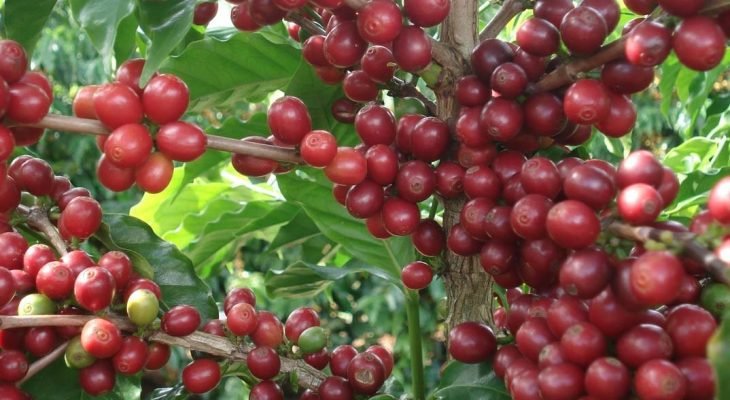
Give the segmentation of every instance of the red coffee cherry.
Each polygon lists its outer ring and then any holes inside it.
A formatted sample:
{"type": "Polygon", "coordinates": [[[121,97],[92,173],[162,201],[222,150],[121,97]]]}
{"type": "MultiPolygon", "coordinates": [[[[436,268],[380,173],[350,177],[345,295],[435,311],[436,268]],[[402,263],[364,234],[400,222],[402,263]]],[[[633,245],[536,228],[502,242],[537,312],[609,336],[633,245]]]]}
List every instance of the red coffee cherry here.
{"type": "Polygon", "coordinates": [[[140,189],[148,193],[160,193],[168,186],[172,178],[174,171],[174,166],[173,161],[164,154],[159,152],[155,152],[150,155],[144,163],[135,170],[135,181],[140,189]]]}
{"type": "Polygon", "coordinates": [[[415,73],[424,69],[431,63],[431,38],[427,35],[423,29],[417,26],[403,26],[399,35],[393,41],[393,55],[396,61],[402,70],[415,73]]]}
{"type": "Polygon", "coordinates": [[[192,123],[181,121],[175,121],[161,126],[155,136],[155,143],[159,151],[175,161],[180,161],[187,162],[195,160],[204,154],[207,144],[207,137],[201,128],[197,125],[192,123]]]}
{"type": "Polygon", "coordinates": [[[300,145],[300,155],[305,162],[311,166],[322,168],[327,166],[335,157],[337,153],[337,146],[336,137],[327,131],[321,130],[314,130],[306,134],[303,138],[300,145]]]}
{"type": "Polygon", "coordinates": [[[215,388],[220,381],[221,377],[220,367],[214,360],[208,359],[199,359],[193,361],[184,367],[182,374],[182,381],[186,390],[192,393],[197,394],[205,393],[215,388]]]}
{"type": "Polygon", "coordinates": [[[170,347],[168,345],[157,342],[152,342],[148,348],[148,354],[147,359],[145,363],[145,368],[149,370],[155,370],[160,368],[165,365],[168,361],[170,357],[171,353],[170,347]]]}
{"type": "Polygon", "coordinates": [[[285,332],[287,339],[293,343],[297,343],[298,339],[302,332],[311,327],[320,326],[320,321],[319,316],[314,309],[307,307],[300,307],[291,312],[288,317],[285,324],[285,332]]]}
{"type": "Polygon", "coordinates": [[[625,56],[627,60],[633,64],[646,67],[653,67],[663,62],[666,58],[671,50],[671,32],[665,26],[653,21],[645,21],[640,23],[627,34],[625,48],[625,56]]]}
{"type": "Polygon", "coordinates": [[[266,311],[260,311],[257,316],[258,322],[256,329],[250,336],[255,345],[260,346],[267,346],[273,348],[275,348],[282,343],[284,338],[283,325],[275,315],[266,311]]]}
{"type": "Polygon", "coordinates": [[[141,97],[144,89],[139,86],[139,81],[146,61],[142,58],[128,59],[119,66],[116,72],[116,81],[125,84],[131,88],[141,97]]]}
{"type": "Polygon", "coordinates": [[[252,306],[256,306],[256,298],[254,292],[250,288],[240,287],[239,288],[235,288],[229,291],[224,300],[224,306],[223,308],[225,313],[228,314],[229,310],[235,305],[239,303],[247,303],[252,306]]]}
{"type": "Polygon", "coordinates": [[[255,331],[257,326],[257,313],[253,306],[247,303],[238,303],[231,307],[226,315],[227,317],[226,323],[229,329],[234,335],[241,336],[249,335],[255,331]]]}
{"type": "Polygon", "coordinates": [[[98,202],[92,198],[88,197],[77,197],[70,201],[66,207],[62,212],[58,227],[63,226],[69,237],[76,237],[80,239],[85,239],[93,235],[98,229],[101,223],[102,217],[102,211],[98,202]]]}
{"type": "Polygon", "coordinates": [[[335,183],[343,185],[355,185],[363,181],[367,174],[367,162],[364,156],[358,151],[349,147],[339,147],[333,160],[325,167],[324,171],[329,180],[335,183]]]}
{"type": "Polygon", "coordinates": [[[96,358],[110,358],[116,354],[122,348],[122,339],[121,332],[115,324],[105,319],[97,318],[87,322],[84,326],[81,333],[81,344],[85,351],[96,358]]]}
{"type": "Polygon", "coordinates": [[[94,93],[93,97],[94,111],[98,119],[109,129],[115,129],[123,125],[133,123],[138,123],[142,120],[144,113],[141,100],[135,91],[130,87],[122,83],[111,83],[100,86],[94,93]]]}
{"type": "Polygon", "coordinates": [[[418,261],[406,265],[401,272],[401,278],[404,285],[408,288],[414,290],[420,290],[426,288],[431,282],[433,278],[433,272],[430,266],[424,262],[418,261]]]}
{"type": "Polygon", "coordinates": [[[131,188],[135,181],[135,170],[131,168],[120,168],[113,164],[103,153],[102,155],[97,163],[96,169],[97,177],[102,185],[108,189],[115,192],[120,192],[131,188]]]}
{"type": "Polygon", "coordinates": [[[347,370],[348,381],[356,392],[368,395],[373,395],[378,391],[385,381],[385,369],[381,360],[374,354],[367,352],[363,352],[354,357],[349,364],[347,370]]]}
{"type": "Polygon", "coordinates": [[[367,3],[358,10],[356,19],[358,31],[361,37],[367,41],[374,44],[385,44],[391,42],[397,37],[401,30],[402,26],[402,16],[399,7],[393,1],[377,0],[367,3]]]}
{"type": "Polygon", "coordinates": [[[180,305],[172,308],[163,315],[161,322],[161,329],[172,336],[186,336],[196,331],[200,325],[201,319],[199,312],[193,307],[189,305],[180,305]]]}
{"type": "Polygon", "coordinates": [[[266,380],[258,383],[252,387],[249,396],[249,400],[284,400],[284,394],[282,390],[279,385],[275,382],[266,380]]]}
{"type": "Polygon", "coordinates": [[[93,396],[99,396],[109,392],[114,388],[116,379],[115,376],[115,371],[110,360],[96,360],[91,366],[84,368],[79,371],[79,382],[83,390],[87,393],[93,396]]]}
{"type": "Polygon", "coordinates": [[[174,75],[168,74],[160,74],[152,77],[144,89],[142,96],[142,104],[145,115],[152,121],[160,125],[176,121],[182,117],[188,107],[189,99],[189,93],[187,85],[179,78],[174,75]]]}
{"type": "Polygon", "coordinates": [[[631,292],[642,305],[649,306],[653,306],[661,304],[669,304],[676,296],[681,285],[683,277],[685,273],[681,263],[677,257],[667,251],[652,251],[644,254],[635,260],[631,268],[630,287],[631,292]]]}
{"type": "Polygon", "coordinates": [[[112,360],[114,368],[118,373],[125,375],[134,375],[143,369],[147,360],[148,354],[148,348],[145,342],[141,339],[135,336],[127,336],[122,339],[122,343],[119,350],[112,360]]]}
{"type": "Polygon", "coordinates": [[[274,378],[280,372],[281,362],[279,356],[274,349],[264,346],[259,346],[250,351],[246,360],[246,365],[253,376],[260,379],[265,380],[274,378]]]}
{"type": "Polygon", "coordinates": [[[490,328],[485,325],[474,322],[464,322],[452,328],[449,334],[449,352],[451,356],[458,361],[465,363],[478,363],[486,361],[493,355],[496,350],[496,340],[490,328]]]}
{"type": "Polygon", "coordinates": [[[114,296],[115,288],[115,284],[113,276],[108,270],[98,267],[89,267],[79,274],[74,285],[74,296],[81,307],[93,313],[100,311],[110,305],[114,296]]]}
{"type": "Polygon", "coordinates": [[[670,400],[678,400],[683,399],[687,391],[687,381],[679,368],[674,364],[666,360],[656,359],[647,362],[638,369],[634,377],[634,388],[637,394],[642,398],[658,398],[670,400]]]}
{"type": "Polygon", "coordinates": [[[143,125],[134,123],[135,124],[125,124],[113,130],[106,140],[104,146],[104,153],[110,162],[121,168],[131,168],[140,167],[148,158],[153,147],[153,141],[147,128],[143,125]]]}
{"type": "Polygon", "coordinates": [[[5,350],[0,353],[0,381],[12,383],[19,381],[26,375],[29,365],[25,356],[22,352],[13,350],[5,350]]]}
{"type": "Polygon", "coordinates": [[[69,267],[59,262],[53,261],[43,266],[38,272],[35,281],[35,285],[38,291],[53,300],[61,300],[69,296],[73,292],[75,278],[69,267]]]}
{"type": "Polygon", "coordinates": [[[0,76],[9,84],[19,81],[26,72],[28,68],[28,60],[26,52],[18,42],[6,39],[0,41],[0,76]]]}

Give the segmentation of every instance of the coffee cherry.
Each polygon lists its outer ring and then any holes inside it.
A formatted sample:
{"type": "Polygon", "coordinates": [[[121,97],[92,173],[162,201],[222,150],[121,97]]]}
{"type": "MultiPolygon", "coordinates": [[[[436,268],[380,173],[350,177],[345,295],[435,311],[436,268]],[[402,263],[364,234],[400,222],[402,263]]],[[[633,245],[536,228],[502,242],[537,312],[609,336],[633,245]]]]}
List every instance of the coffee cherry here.
{"type": "Polygon", "coordinates": [[[19,82],[9,85],[9,99],[5,114],[7,118],[20,123],[37,123],[48,114],[52,101],[41,87],[28,83],[19,82]]]}
{"type": "Polygon", "coordinates": [[[306,134],[303,138],[300,147],[300,153],[303,160],[308,164],[315,167],[325,167],[333,160],[337,152],[337,147],[336,138],[329,132],[322,130],[315,130],[306,134]]]}
{"type": "Polygon", "coordinates": [[[3,267],[0,267],[0,307],[6,305],[15,296],[16,290],[16,286],[15,281],[11,272],[7,269],[3,267]]]}
{"type": "Polygon", "coordinates": [[[318,314],[314,309],[307,307],[300,307],[291,312],[288,317],[285,324],[285,333],[288,340],[296,344],[302,332],[311,327],[318,326],[320,325],[320,320],[318,314]]]}
{"type": "Polygon", "coordinates": [[[249,335],[255,331],[258,321],[256,311],[253,306],[247,303],[238,303],[231,307],[226,315],[227,317],[226,323],[229,329],[234,335],[241,336],[249,335]]]}
{"type": "Polygon", "coordinates": [[[255,331],[250,336],[255,345],[260,346],[267,346],[273,348],[275,348],[283,342],[284,335],[283,330],[283,325],[276,316],[269,312],[265,311],[260,311],[257,315],[258,323],[255,331]]]}
{"type": "Polygon", "coordinates": [[[358,63],[365,52],[367,48],[367,43],[360,35],[355,21],[343,21],[333,28],[326,36],[323,47],[325,57],[329,64],[338,68],[348,68],[358,63]]]}
{"type": "Polygon", "coordinates": [[[87,393],[93,396],[100,396],[112,390],[115,385],[115,371],[110,360],[97,360],[91,365],[80,370],[79,375],[79,382],[83,390],[87,393]]]}
{"type": "Polygon", "coordinates": [[[681,17],[690,17],[698,13],[706,2],[703,0],[688,0],[684,1],[680,0],[656,0],[659,4],[667,13],[681,17]]]}
{"type": "Polygon", "coordinates": [[[404,10],[409,20],[414,24],[421,27],[429,27],[437,25],[445,19],[450,10],[450,2],[443,0],[408,0],[403,3],[404,10]]]}
{"type": "Polygon", "coordinates": [[[479,363],[490,359],[496,350],[496,340],[490,328],[485,325],[474,322],[464,322],[455,326],[449,333],[448,350],[450,355],[458,361],[465,363],[479,363]]]}
{"type": "Polygon", "coordinates": [[[0,352],[0,381],[12,383],[19,381],[26,375],[29,365],[25,356],[21,351],[7,350],[0,352]]]}
{"type": "Polygon", "coordinates": [[[473,75],[467,75],[460,78],[456,83],[455,90],[457,103],[465,107],[474,107],[481,106],[487,102],[491,95],[488,85],[481,82],[477,76],[473,75]]]}
{"type": "Polygon", "coordinates": [[[376,144],[368,149],[365,154],[367,174],[369,179],[382,186],[386,186],[392,184],[395,180],[398,170],[398,157],[392,148],[384,144],[376,144]]]}
{"type": "Polygon", "coordinates": [[[318,352],[310,354],[304,355],[303,358],[306,363],[316,369],[321,370],[325,368],[328,364],[330,360],[330,355],[326,348],[324,348],[318,352]]]}
{"type": "Polygon", "coordinates": [[[516,32],[516,41],[518,45],[528,53],[538,56],[548,56],[554,53],[558,50],[560,42],[560,33],[556,27],[545,19],[539,18],[530,18],[523,23],[516,32]]]}
{"type": "MultiPolygon", "coordinates": [[[[361,70],[355,70],[346,75],[343,81],[343,90],[346,96],[351,100],[357,102],[366,103],[375,100],[379,92],[377,84],[371,80],[367,73],[361,70]]],[[[376,2],[385,2],[385,0],[376,0],[376,2]]]]}
{"type": "Polygon", "coordinates": [[[176,121],[182,117],[188,107],[189,97],[189,93],[187,85],[179,78],[170,74],[159,74],[152,77],[145,87],[141,97],[144,114],[152,121],[160,125],[162,125],[176,121]]]}
{"type": "MultiPolygon", "coordinates": [[[[356,103],[344,97],[342,97],[334,101],[331,107],[331,111],[334,118],[339,122],[343,123],[350,124],[354,122],[355,115],[359,108],[359,104],[356,103]]],[[[370,79],[374,79],[372,75],[370,79]]],[[[362,70],[365,70],[364,66],[362,70]]]]}
{"type": "Polygon", "coordinates": [[[399,35],[393,41],[392,45],[394,58],[401,69],[408,72],[416,73],[426,68],[431,63],[431,39],[422,28],[415,26],[403,26],[399,35]]]}
{"type": "Polygon", "coordinates": [[[633,64],[646,67],[653,67],[663,62],[668,55],[671,49],[671,33],[665,26],[653,21],[646,21],[639,24],[627,34],[625,48],[625,56],[627,60],[633,64]]]}
{"type": "Polygon", "coordinates": [[[599,294],[606,286],[609,282],[611,275],[611,270],[606,253],[600,250],[590,249],[579,250],[568,256],[561,266],[559,277],[561,287],[569,294],[582,299],[589,299],[599,294]]]}
{"type": "Polygon", "coordinates": [[[631,94],[639,92],[647,88],[654,81],[654,68],[635,65],[624,60],[617,60],[604,65],[601,71],[601,80],[612,92],[622,94],[631,94]]]}
{"type": "Polygon", "coordinates": [[[555,26],[559,27],[565,15],[574,8],[573,2],[570,0],[539,0],[535,2],[534,13],[536,17],[542,18],[548,21],[555,26]]]}
{"type": "Polygon", "coordinates": [[[402,16],[399,8],[394,2],[383,0],[377,0],[367,3],[359,9],[356,17],[358,31],[361,37],[367,41],[374,44],[385,44],[394,40],[400,32],[402,25],[402,16]]]}
{"type": "Polygon", "coordinates": [[[713,187],[709,195],[708,202],[708,209],[712,218],[724,224],[730,223],[730,177],[725,177],[717,182],[713,187]]]}
{"type": "Polygon", "coordinates": [[[420,220],[420,212],[417,205],[397,197],[392,197],[384,201],[382,209],[382,217],[384,226],[390,234],[398,236],[404,236],[410,234],[416,227],[420,220]]]}
{"type": "Polygon", "coordinates": [[[239,303],[246,303],[252,306],[256,306],[256,297],[253,291],[250,288],[241,287],[235,288],[229,291],[224,300],[223,310],[227,314],[233,306],[239,303]]]}
{"type": "Polygon", "coordinates": [[[325,167],[324,171],[329,180],[335,183],[343,185],[355,185],[363,181],[367,174],[367,162],[365,158],[361,153],[354,149],[349,147],[339,147],[333,160],[325,167]]]}
{"type": "Polygon", "coordinates": [[[120,65],[116,72],[116,81],[124,84],[132,88],[141,97],[143,93],[143,88],[140,87],[139,82],[145,64],[145,60],[141,58],[128,59],[120,65]]]}
{"type": "Polygon", "coordinates": [[[25,73],[28,67],[28,60],[26,52],[18,42],[6,39],[0,41],[0,75],[7,83],[11,84],[20,80],[25,73]]]}
{"type": "Polygon", "coordinates": [[[655,359],[643,364],[636,372],[634,379],[634,388],[637,394],[642,398],[658,398],[670,400],[675,400],[683,399],[687,390],[687,382],[685,377],[677,366],[666,360],[655,359]]]}
{"type": "Polygon", "coordinates": [[[420,120],[414,127],[411,133],[411,142],[410,149],[413,156],[421,161],[431,162],[440,158],[446,150],[448,145],[450,136],[448,125],[443,121],[434,117],[427,117],[420,120]]]}
{"type": "Polygon", "coordinates": [[[102,155],[97,163],[96,170],[97,177],[102,185],[111,191],[120,192],[129,189],[135,182],[135,173],[134,169],[128,168],[120,168],[113,164],[103,153],[102,155]]]}
{"type": "Polygon", "coordinates": [[[55,349],[58,343],[58,336],[52,327],[34,327],[29,329],[24,338],[24,347],[29,353],[36,357],[43,357],[55,349]]]}
{"type": "Polygon", "coordinates": [[[587,322],[583,322],[572,326],[562,335],[560,342],[560,346],[564,352],[567,361],[574,363],[580,366],[586,367],[606,353],[607,347],[606,339],[601,331],[593,325],[587,322]]]}
{"type": "Polygon", "coordinates": [[[645,15],[649,14],[656,8],[657,4],[657,0],[624,0],[624,5],[631,11],[636,14],[641,15],[645,15]]]}
{"type": "Polygon", "coordinates": [[[602,15],[592,7],[582,5],[567,12],[560,24],[560,36],[563,42],[570,51],[577,54],[591,54],[595,52],[599,49],[609,32],[606,21],[602,15]]]}
{"type": "Polygon", "coordinates": [[[98,261],[98,266],[107,269],[112,275],[115,281],[117,290],[120,291],[126,286],[129,281],[132,271],[132,263],[128,256],[122,252],[118,251],[110,251],[101,256],[98,261]]]}
{"type": "Polygon", "coordinates": [[[213,1],[198,3],[195,8],[193,18],[193,24],[198,25],[205,26],[209,23],[214,19],[216,15],[218,10],[218,6],[217,2],[213,1]]]}
{"type": "Polygon", "coordinates": [[[351,361],[359,352],[351,345],[340,345],[333,350],[331,354],[330,367],[333,375],[343,377],[347,377],[347,369],[351,361]]]}
{"type": "Polygon", "coordinates": [[[112,362],[115,370],[121,374],[126,375],[133,375],[141,371],[145,364],[148,354],[148,350],[147,346],[143,340],[135,336],[127,336],[122,339],[122,343],[120,348],[116,355],[113,357],[112,362]]]}
{"type": "Polygon", "coordinates": [[[207,143],[207,137],[200,127],[195,124],[182,121],[176,121],[162,125],[155,135],[155,143],[159,151],[163,153],[171,159],[186,162],[193,161],[201,156],[205,151],[207,143]]]}
{"type": "Polygon", "coordinates": [[[592,210],[583,203],[573,200],[565,200],[553,206],[548,213],[545,221],[547,232],[550,238],[562,247],[573,249],[578,249],[587,247],[594,243],[600,234],[600,222],[592,210]]]}
{"type": "Polygon", "coordinates": [[[171,351],[168,345],[157,342],[152,342],[148,348],[148,354],[147,359],[145,363],[145,369],[152,370],[159,369],[167,363],[170,357],[171,351]]]}
{"type": "Polygon", "coordinates": [[[238,4],[232,8],[230,16],[233,26],[237,28],[238,30],[251,32],[256,31],[262,26],[253,19],[248,7],[249,1],[247,0],[242,0],[240,4],[238,4]]]}
{"type": "Polygon", "coordinates": [[[563,104],[559,98],[552,94],[548,93],[538,93],[528,97],[523,106],[525,124],[528,129],[536,135],[545,136],[554,136],[564,129],[566,124],[566,118],[563,109],[563,104]]]}
{"type": "Polygon", "coordinates": [[[246,364],[251,374],[257,378],[264,380],[271,379],[275,377],[279,373],[281,365],[280,359],[276,351],[269,347],[263,346],[255,348],[249,352],[246,360],[246,364]]]}
{"type": "Polygon", "coordinates": [[[153,146],[153,142],[149,132],[146,127],[140,124],[126,124],[117,128],[108,136],[104,146],[104,152],[110,161],[119,167],[124,168],[131,168],[141,166],[149,156],[153,146]]]}
{"type": "Polygon", "coordinates": [[[589,79],[582,79],[570,86],[564,97],[564,110],[566,115],[569,120],[577,124],[590,125],[604,120],[609,114],[611,105],[609,93],[605,86],[600,81],[589,79]]]}
{"type": "MultiPolygon", "coordinates": [[[[694,70],[703,71],[709,70],[717,66],[723,59],[725,52],[725,44],[726,38],[724,33],[719,25],[713,18],[702,16],[696,16],[682,20],[682,21],[676,29],[673,36],[672,46],[681,63],[694,70]]],[[[694,1],[698,4],[702,4],[702,1],[694,1]]]]}
{"type": "Polygon", "coordinates": [[[153,322],[157,317],[159,309],[159,302],[157,297],[152,291],[145,289],[136,289],[128,297],[126,301],[126,310],[129,318],[136,326],[146,326],[153,322]]]}
{"type": "Polygon", "coordinates": [[[148,279],[142,278],[138,278],[130,281],[127,285],[125,289],[123,298],[127,301],[136,290],[145,289],[153,293],[158,300],[162,299],[161,293],[161,289],[155,282],[148,279]]]}
{"type": "Polygon", "coordinates": [[[94,93],[93,100],[94,112],[97,118],[109,129],[115,129],[123,125],[133,123],[139,123],[142,119],[144,113],[142,102],[137,94],[131,87],[121,83],[111,83],[100,86],[94,93]]]}
{"type": "Polygon", "coordinates": [[[155,152],[150,155],[144,163],[135,170],[135,181],[140,188],[147,193],[160,193],[168,186],[172,178],[174,171],[174,166],[173,161],[164,154],[159,152],[155,152]]]}
{"type": "Polygon", "coordinates": [[[550,199],[542,195],[536,194],[532,194],[522,197],[514,206],[511,212],[510,221],[513,231],[519,236],[525,239],[539,239],[546,236],[546,219],[548,214],[551,210],[553,203],[550,199]]]}
{"type": "Polygon", "coordinates": [[[494,70],[503,63],[511,61],[514,56],[514,50],[506,43],[497,39],[487,39],[482,41],[472,50],[471,57],[471,63],[475,74],[480,80],[486,84],[490,82],[491,76],[494,70]]]}
{"type": "Polygon", "coordinates": [[[625,399],[631,387],[631,379],[629,370],[618,359],[611,357],[599,358],[592,362],[586,371],[585,378],[585,387],[588,394],[598,399],[615,400],[625,399]]]}
{"type": "MultiPolygon", "coordinates": [[[[273,172],[279,167],[279,163],[273,160],[264,158],[240,154],[232,154],[231,163],[235,170],[243,175],[253,177],[263,177],[273,172]]],[[[256,136],[251,136],[241,139],[242,141],[268,145],[272,145],[272,142],[268,139],[256,136]]]]}
{"type": "Polygon", "coordinates": [[[323,350],[326,345],[327,339],[327,335],[324,329],[318,326],[313,326],[306,329],[302,332],[297,341],[297,345],[301,351],[303,355],[315,354],[323,350]]]}
{"type": "Polygon", "coordinates": [[[378,391],[385,381],[385,373],[382,361],[375,355],[369,352],[365,352],[359,354],[352,359],[347,369],[347,376],[350,384],[356,392],[368,395],[373,395],[378,391]]]}
{"type": "Polygon", "coordinates": [[[72,292],[74,285],[74,277],[71,270],[65,265],[59,262],[53,261],[45,265],[39,270],[35,280],[35,285],[38,291],[53,300],[61,300],[69,296],[72,292]]]}
{"type": "Polygon", "coordinates": [[[369,104],[358,111],[355,118],[354,124],[358,135],[362,141],[367,146],[371,146],[379,144],[391,145],[395,139],[396,135],[396,121],[391,111],[387,108],[383,106],[375,104],[369,104]]]}
{"type": "Polygon", "coordinates": [[[483,134],[488,136],[495,140],[503,142],[515,137],[520,131],[523,125],[524,116],[522,108],[517,102],[502,98],[494,98],[486,103],[481,112],[480,119],[480,127],[483,134]]]}
{"type": "Polygon", "coordinates": [[[401,272],[401,276],[404,286],[413,290],[420,290],[426,288],[431,282],[433,278],[433,272],[430,266],[424,262],[418,261],[406,265],[401,272]]]}
{"type": "Polygon", "coordinates": [[[15,162],[12,163],[8,173],[13,176],[15,183],[19,189],[27,191],[36,196],[43,196],[50,195],[53,187],[54,177],[53,171],[51,167],[46,161],[36,158],[31,158],[20,164],[15,170],[15,162]]]}
{"type": "Polygon", "coordinates": [[[248,8],[252,19],[258,24],[262,26],[271,25],[281,21],[286,14],[286,11],[278,8],[272,0],[248,0],[248,8]]]}
{"type": "Polygon", "coordinates": [[[617,201],[619,213],[624,220],[632,224],[639,225],[652,223],[657,218],[661,211],[664,202],[657,190],[650,186],[642,183],[638,183],[629,186],[620,192],[617,201]]]}
{"type": "Polygon", "coordinates": [[[666,327],[667,332],[672,339],[674,345],[675,353],[679,358],[694,357],[705,357],[706,351],[707,343],[717,328],[717,324],[712,314],[700,307],[692,304],[683,304],[672,309],[667,316],[666,327]]]}
{"type": "Polygon", "coordinates": [[[86,351],[81,344],[80,337],[78,335],[70,339],[69,344],[65,352],[64,358],[66,365],[70,368],[74,368],[78,369],[85,368],[93,364],[96,359],[86,351]]]}
{"type": "Polygon", "coordinates": [[[634,127],[637,117],[637,113],[633,103],[628,96],[611,93],[610,98],[611,105],[608,116],[604,120],[600,121],[596,124],[596,128],[606,136],[617,138],[627,135],[634,127]]]}
{"type": "Polygon", "coordinates": [[[105,319],[97,318],[87,322],[84,326],[81,333],[81,344],[85,351],[97,359],[104,358],[110,358],[116,354],[122,348],[122,337],[119,328],[113,323],[105,319]]]}
{"type": "Polygon", "coordinates": [[[178,305],[166,312],[163,316],[161,322],[161,327],[163,331],[173,336],[186,336],[196,331],[200,325],[201,319],[199,312],[193,307],[189,305],[178,305]]]}
{"type": "Polygon", "coordinates": [[[81,239],[85,239],[93,235],[98,229],[102,221],[102,211],[98,202],[90,197],[77,197],[70,201],[66,208],[62,211],[59,223],[59,227],[63,226],[68,234],[68,236],[75,237],[81,239]]]}
{"type": "Polygon", "coordinates": [[[539,389],[543,399],[548,400],[570,399],[577,398],[584,392],[584,373],[582,369],[570,363],[561,364],[549,366],[539,372],[538,379],[539,389]]]}
{"type": "Polygon", "coordinates": [[[370,46],[362,57],[361,62],[361,68],[370,79],[371,80],[378,83],[385,84],[393,78],[395,70],[395,60],[389,48],[382,46],[370,46]]]}
{"type": "Polygon", "coordinates": [[[339,376],[332,376],[326,378],[320,385],[318,391],[321,400],[350,400],[354,399],[353,389],[351,387],[347,379],[339,376]]]}
{"type": "Polygon", "coordinates": [[[482,246],[482,242],[472,237],[466,229],[460,224],[455,224],[448,233],[447,238],[447,248],[456,254],[466,257],[478,254],[482,246]]]}
{"type": "Polygon", "coordinates": [[[399,196],[405,200],[415,203],[425,200],[434,192],[436,184],[436,177],[430,165],[422,161],[416,160],[407,163],[401,166],[396,177],[395,186],[398,191],[399,196]]]}
{"type": "Polygon", "coordinates": [[[692,357],[679,360],[675,364],[686,378],[687,386],[687,393],[685,398],[693,400],[710,399],[714,398],[715,388],[715,376],[712,367],[706,358],[692,357]]]}
{"type": "Polygon", "coordinates": [[[182,375],[182,381],[186,390],[195,394],[202,394],[214,389],[220,381],[221,377],[221,372],[218,363],[210,359],[199,359],[193,361],[183,368],[182,375]]]}
{"type": "Polygon", "coordinates": [[[684,270],[680,261],[672,254],[666,251],[652,251],[644,254],[634,261],[631,271],[631,291],[640,303],[647,306],[651,306],[670,303],[675,297],[681,285],[684,270]]]}
{"type": "MultiPolygon", "coordinates": [[[[43,294],[33,293],[34,294],[29,294],[23,297],[17,305],[17,315],[21,316],[32,315],[51,315],[55,313],[56,309],[56,305],[53,301],[43,294]]],[[[7,304],[14,304],[13,301],[7,304]]]]}

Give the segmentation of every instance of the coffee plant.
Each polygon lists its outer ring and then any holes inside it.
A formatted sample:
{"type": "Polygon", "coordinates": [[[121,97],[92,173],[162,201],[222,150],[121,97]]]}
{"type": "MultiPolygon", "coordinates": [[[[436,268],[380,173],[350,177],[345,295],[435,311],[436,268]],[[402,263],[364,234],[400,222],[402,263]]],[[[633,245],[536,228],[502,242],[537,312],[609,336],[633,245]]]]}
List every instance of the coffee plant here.
{"type": "Polygon", "coordinates": [[[730,143],[729,0],[224,0],[4,0],[0,48],[0,399],[323,399],[705,400],[730,398],[730,143]]]}

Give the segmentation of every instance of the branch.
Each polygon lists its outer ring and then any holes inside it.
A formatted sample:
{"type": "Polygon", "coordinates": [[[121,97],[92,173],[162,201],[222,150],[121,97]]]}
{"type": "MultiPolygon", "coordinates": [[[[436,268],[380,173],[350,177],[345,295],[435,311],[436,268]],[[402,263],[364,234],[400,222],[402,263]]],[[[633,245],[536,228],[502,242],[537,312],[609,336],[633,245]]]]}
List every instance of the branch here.
{"type": "MultiPolygon", "coordinates": [[[[204,352],[215,356],[222,357],[239,362],[245,362],[250,348],[246,347],[238,348],[226,338],[202,332],[195,332],[190,335],[182,337],[171,336],[161,331],[157,331],[147,336],[148,340],[173,346],[177,346],[192,350],[204,352]]],[[[97,316],[79,315],[44,315],[42,316],[0,316],[0,329],[6,329],[26,327],[51,326],[82,326],[92,319],[98,318],[97,316]]],[[[296,373],[299,384],[303,387],[316,390],[325,378],[325,374],[308,365],[304,361],[281,357],[281,371],[287,373],[296,373]]],[[[122,330],[133,332],[137,329],[128,319],[115,316],[104,317],[113,322],[122,330]]]]}
{"type": "Polygon", "coordinates": [[[68,248],[65,241],[61,237],[55,225],[53,225],[47,215],[47,211],[39,207],[28,207],[21,204],[15,210],[26,219],[28,226],[39,231],[44,235],[59,254],[61,256],[67,254],[68,248]]]}
{"type": "Polygon", "coordinates": [[[326,33],[325,29],[319,24],[306,17],[297,11],[292,11],[284,18],[287,20],[293,22],[297,24],[304,29],[314,34],[325,35],[326,33]]]}
{"type": "Polygon", "coordinates": [[[431,115],[437,115],[437,107],[435,103],[429,99],[414,86],[405,82],[401,79],[394,76],[387,86],[391,95],[395,97],[409,97],[418,99],[428,110],[431,115]]]}
{"type": "Polygon", "coordinates": [[[550,91],[561,87],[578,79],[581,73],[592,70],[607,63],[623,57],[624,53],[624,37],[604,46],[596,53],[586,58],[577,59],[562,65],[544,77],[533,86],[531,92],[541,92],[550,91]]]}
{"type": "Polygon", "coordinates": [[[655,241],[663,243],[669,243],[676,246],[681,249],[683,254],[702,264],[715,280],[725,283],[730,283],[730,266],[724,262],[711,251],[696,241],[697,237],[695,234],[688,232],[676,232],[644,226],[634,226],[618,222],[614,222],[608,225],[608,231],[619,237],[643,243],[650,241],[655,241]]]}
{"type": "Polygon", "coordinates": [[[498,35],[511,20],[521,12],[527,9],[526,1],[522,0],[505,0],[501,7],[497,13],[479,34],[479,40],[483,41],[487,39],[492,39],[497,37],[498,35]]]}
{"type": "MultiPolygon", "coordinates": [[[[269,159],[291,163],[301,163],[302,161],[294,149],[258,143],[247,142],[215,135],[207,135],[207,148],[211,149],[269,159]]],[[[85,119],[55,114],[49,114],[36,124],[27,124],[30,126],[51,129],[68,132],[75,132],[102,136],[110,133],[98,120],[85,119]]]]}
{"type": "Polygon", "coordinates": [[[51,364],[57,359],[65,353],[65,351],[69,344],[69,342],[65,342],[59,346],[51,352],[43,357],[37,360],[30,365],[26,374],[17,384],[19,386],[23,384],[35,375],[46,367],[51,364]]]}

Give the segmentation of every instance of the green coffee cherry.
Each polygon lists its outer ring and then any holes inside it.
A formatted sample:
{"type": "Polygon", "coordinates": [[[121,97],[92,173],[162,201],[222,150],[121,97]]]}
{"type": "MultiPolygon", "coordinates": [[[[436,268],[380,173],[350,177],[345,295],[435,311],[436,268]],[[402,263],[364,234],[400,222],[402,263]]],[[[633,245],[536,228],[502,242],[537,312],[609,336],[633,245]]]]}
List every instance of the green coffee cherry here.
{"type": "Polygon", "coordinates": [[[146,289],[138,289],[129,296],[126,306],[127,314],[130,320],[137,326],[146,326],[153,322],[157,317],[159,310],[159,302],[154,293],[146,289]]]}

